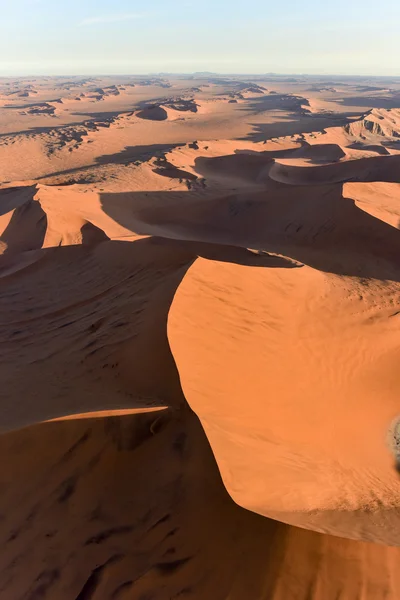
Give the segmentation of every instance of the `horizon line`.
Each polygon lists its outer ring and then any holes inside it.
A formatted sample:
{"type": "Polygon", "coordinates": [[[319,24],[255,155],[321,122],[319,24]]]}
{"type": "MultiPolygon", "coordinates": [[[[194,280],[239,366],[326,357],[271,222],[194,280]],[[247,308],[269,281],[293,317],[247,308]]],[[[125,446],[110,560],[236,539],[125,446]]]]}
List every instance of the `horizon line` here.
{"type": "Polygon", "coordinates": [[[107,71],[99,73],[88,72],[78,73],[68,72],[50,73],[14,73],[0,74],[0,78],[21,77],[116,77],[120,76],[127,77],[161,76],[213,76],[230,77],[234,76],[269,77],[334,77],[357,78],[381,78],[400,79],[400,73],[396,75],[380,74],[370,73],[372,74],[330,72],[330,73],[285,72],[273,71],[264,72],[238,71],[231,72],[221,71],[210,71],[205,70],[201,71],[149,71],[141,73],[137,72],[125,72],[112,73],[107,71]]]}

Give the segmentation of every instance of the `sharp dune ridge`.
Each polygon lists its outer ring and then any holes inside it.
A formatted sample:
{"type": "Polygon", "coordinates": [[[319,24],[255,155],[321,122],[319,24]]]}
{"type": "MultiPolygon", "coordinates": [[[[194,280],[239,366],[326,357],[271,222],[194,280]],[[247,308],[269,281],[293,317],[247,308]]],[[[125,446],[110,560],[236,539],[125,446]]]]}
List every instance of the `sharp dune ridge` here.
{"type": "Polygon", "coordinates": [[[280,77],[234,78],[200,75],[171,77],[24,78],[0,81],[0,232],[1,446],[4,459],[0,482],[0,589],[6,600],[181,600],[396,600],[400,595],[399,387],[398,364],[400,337],[400,86],[381,87],[370,81],[280,77]]]}

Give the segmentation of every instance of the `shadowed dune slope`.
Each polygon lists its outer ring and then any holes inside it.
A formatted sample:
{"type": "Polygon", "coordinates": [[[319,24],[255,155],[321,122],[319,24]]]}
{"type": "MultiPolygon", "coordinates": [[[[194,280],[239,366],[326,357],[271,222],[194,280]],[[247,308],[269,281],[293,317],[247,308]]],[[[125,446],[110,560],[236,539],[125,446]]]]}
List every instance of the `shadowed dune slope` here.
{"type": "Polygon", "coordinates": [[[41,250],[35,253],[34,261],[17,269],[14,258],[2,257],[0,264],[1,281],[4,291],[0,299],[2,347],[6,350],[1,365],[2,377],[1,404],[3,411],[1,426],[4,431],[32,423],[75,413],[103,410],[160,406],[183,402],[176,379],[171,378],[174,370],[166,336],[166,319],[173,293],[194,256],[185,250],[150,238],[131,243],[106,241],[90,248],[81,245],[41,250]],[[22,401],[26,394],[26,381],[30,382],[29,402],[22,401]]]}
{"type": "Polygon", "coordinates": [[[136,116],[142,119],[145,119],[157,121],[162,121],[168,119],[168,114],[166,110],[161,106],[153,105],[155,106],[150,106],[145,108],[137,113],[136,112],[136,116]]]}
{"type": "Polygon", "coordinates": [[[317,185],[328,183],[351,181],[382,181],[399,183],[400,177],[400,156],[380,156],[376,157],[366,158],[328,165],[303,167],[292,165],[288,161],[284,163],[275,162],[268,175],[274,180],[292,185],[317,185]]]}
{"type": "Polygon", "coordinates": [[[2,469],[0,480],[3,491],[0,501],[2,542],[0,587],[6,598],[56,598],[60,600],[133,600],[152,597],[156,600],[185,598],[199,600],[209,597],[215,600],[306,600],[314,598],[353,600],[362,588],[366,598],[381,600],[397,597],[400,587],[397,565],[399,549],[336,538],[294,528],[245,511],[233,503],[224,489],[202,429],[193,414],[184,411],[178,419],[169,414],[158,420],[156,414],[76,420],[44,424],[7,434],[0,438],[1,452],[9,457],[2,469]]]}

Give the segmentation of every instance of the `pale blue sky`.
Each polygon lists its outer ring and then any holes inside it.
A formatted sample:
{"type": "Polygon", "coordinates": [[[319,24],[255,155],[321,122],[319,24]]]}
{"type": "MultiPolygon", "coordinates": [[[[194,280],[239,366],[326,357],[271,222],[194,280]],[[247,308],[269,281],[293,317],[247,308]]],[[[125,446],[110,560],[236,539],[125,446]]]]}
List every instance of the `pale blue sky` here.
{"type": "Polygon", "coordinates": [[[131,0],[0,0],[0,12],[2,31],[0,38],[0,75],[41,74],[121,74],[127,73],[212,71],[227,73],[301,73],[387,75],[400,75],[400,0],[168,0],[137,1],[131,0]]]}

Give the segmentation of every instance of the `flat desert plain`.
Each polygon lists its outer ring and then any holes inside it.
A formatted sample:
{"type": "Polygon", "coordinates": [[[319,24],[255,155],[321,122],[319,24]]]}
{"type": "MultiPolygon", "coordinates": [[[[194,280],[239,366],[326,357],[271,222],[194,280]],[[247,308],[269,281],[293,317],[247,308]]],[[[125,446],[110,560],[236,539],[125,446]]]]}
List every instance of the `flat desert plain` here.
{"type": "Polygon", "coordinates": [[[0,78],[0,334],[1,344],[0,595],[9,600],[399,600],[400,591],[400,79],[299,76],[227,76],[199,73],[192,75],[0,78]]]}

